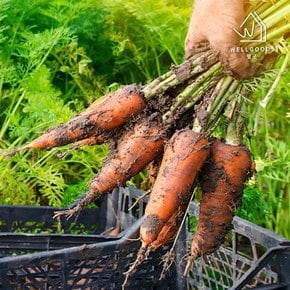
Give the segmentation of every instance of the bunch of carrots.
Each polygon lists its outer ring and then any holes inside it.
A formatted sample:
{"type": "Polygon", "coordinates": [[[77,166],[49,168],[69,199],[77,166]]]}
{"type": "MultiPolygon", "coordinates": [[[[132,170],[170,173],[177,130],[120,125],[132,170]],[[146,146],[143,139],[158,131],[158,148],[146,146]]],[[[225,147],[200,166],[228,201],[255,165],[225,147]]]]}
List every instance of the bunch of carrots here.
{"type": "MultiPolygon", "coordinates": [[[[243,132],[246,100],[252,92],[252,86],[224,74],[218,55],[206,46],[204,50],[144,86],[132,84],[123,87],[98,99],[85,110],[66,123],[50,129],[33,141],[12,151],[10,156],[23,149],[45,149],[71,144],[75,148],[86,145],[97,145],[107,142],[110,146],[110,152],[104,162],[103,166],[89,184],[89,189],[85,196],[72,208],[54,213],[56,218],[65,215],[68,219],[82,210],[85,206],[103,196],[116,187],[124,185],[132,177],[148,166],[155,172],[148,202],[140,229],[141,247],[135,262],[128,271],[127,275],[134,271],[137,267],[150,252],[166,244],[175,237],[186,213],[194,188],[200,186],[202,194],[198,227],[192,242],[191,252],[185,272],[187,274],[192,263],[197,257],[212,252],[220,246],[230,228],[235,209],[241,201],[243,189],[246,181],[253,174],[254,164],[249,150],[241,143],[243,132]],[[223,139],[212,138],[212,133],[221,122],[227,123],[223,139]]],[[[285,0],[280,0],[275,4],[265,1],[252,1],[250,9],[258,10],[268,28],[268,40],[276,47],[283,48],[286,33],[289,29],[289,22],[285,16],[289,16],[290,4],[285,0]],[[275,28],[279,23],[279,31],[275,28]]],[[[260,66],[260,72],[270,69],[282,58],[282,63],[279,75],[283,73],[289,60],[289,51],[284,58],[282,51],[275,51],[265,56],[261,54],[257,59],[260,66]]],[[[267,95],[264,102],[271,96],[267,95]]]]}

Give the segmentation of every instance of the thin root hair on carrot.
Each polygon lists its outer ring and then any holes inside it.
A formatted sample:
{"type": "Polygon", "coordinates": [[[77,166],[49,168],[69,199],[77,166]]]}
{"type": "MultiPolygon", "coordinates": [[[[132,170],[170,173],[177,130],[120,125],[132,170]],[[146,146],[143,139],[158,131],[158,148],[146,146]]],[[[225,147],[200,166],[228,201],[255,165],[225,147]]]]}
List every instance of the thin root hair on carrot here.
{"type": "Polygon", "coordinates": [[[137,269],[137,268],[143,261],[147,259],[151,251],[151,248],[149,247],[141,247],[138,252],[137,255],[137,256],[134,262],[129,268],[126,272],[122,273],[125,275],[124,283],[123,281],[122,288],[124,288],[125,287],[128,281],[130,275],[134,273],[137,269]]]}
{"type": "Polygon", "coordinates": [[[175,261],[175,254],[173,250],[174,248],[172,247],[162,258],[163,265],[161,273],[159,279],[160,280],[164,279],[166,273],[170,268],[175,261]]]}
{"type": "Polygon", "coordinates": [[[73,208],[65,210],[57,211],[54,212],[54,214],[53,218],[55,219],[60,217],[64,215],[68,221],[72,216],[73,216],[83,210],[85,207],[86,206],[92,202],[97,199],[97,197],[95,193],[90,193],[92,192],[88,191],[87,192],[83,198],[79,201],[78,202],[73,208]]]}

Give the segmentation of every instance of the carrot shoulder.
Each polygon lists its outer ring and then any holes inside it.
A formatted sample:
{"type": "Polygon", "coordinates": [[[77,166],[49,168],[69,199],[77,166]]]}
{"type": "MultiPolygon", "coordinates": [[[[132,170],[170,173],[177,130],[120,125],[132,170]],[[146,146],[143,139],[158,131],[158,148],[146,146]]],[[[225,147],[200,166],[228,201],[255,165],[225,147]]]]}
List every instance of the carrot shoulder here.
{"type": "Polygon", "coordinates": [[[100,100],[96,105],[96,109],[92,108],[87,112],[92,114],[89,116],[89,120],[96,124],[101,128],[105,130],[109,130],[117,127],[121,125],[127,121],[134,116],[138,115],[145,107],[145,100],[142,92],[140,87],[136,85],[127,85],[113,93],[108,95],[100,100]]]}

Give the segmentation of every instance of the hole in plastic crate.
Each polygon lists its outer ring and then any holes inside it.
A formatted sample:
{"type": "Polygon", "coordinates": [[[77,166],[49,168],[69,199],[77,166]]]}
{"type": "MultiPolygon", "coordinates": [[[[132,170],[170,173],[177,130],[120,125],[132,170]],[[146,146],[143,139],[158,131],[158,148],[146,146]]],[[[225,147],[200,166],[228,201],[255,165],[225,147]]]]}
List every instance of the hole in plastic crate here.
{"type": "Polygon", "coordinates": [[[47,223],[46,222],[28,221],[23,221],[19,220],[17,221],[13,221],[12,224],[11,228],[11,232],[20,233],[30,233],[34,234],[43,232],[46,233],[51,233],[54,231],[50,228],[49,228],[47,223]]]}
{"type": "Polygon", "coordinates": [[[251,240],[247,237],[243,235],[236,233],[236,249],[238,254],[251,260],[254,260],[254,254],[253,252],[251,240]]]}
{"type": "Polygon", "coordinates": [[[129,197],[127,194],[125,197],[124,204],[124,208],[123,209],[125,213],[129,213],[129,197]]]}
{"type": "Polygon", "coordinates": [[[190,216],[188,219],[188,224],[187,229],[188,227],[189,232],[194,233],[196,232],[197,228],[198,218],[195,216],[190,216]]]}
{"type": "MultiPolygon", "coordinates": [[[[131,212],[132,215],[136,218],[140,217],[138,215],[139,210],[138,205],[134,205],[136,206],[132,207],[131,212]]],[[[132,200],[132,205],[137,201],[135,200],[137,199],[133,198],[132,198],[131,202],[132,200]]]]}
{"type": "Polygon", "coordinates": [[[255,247],[257,255],[258,259],[259,258],[264,255],[267,250],[268,249],[264,246],[260,244],[256,243],[255,242],[255,247]]]}
{"type": "Polygon", "coordinates": [[[137,219],[143,216],[144,215],[145,207],[143,205],[142,201],[138,201],[140,202],[136,204],[135,203],[137,200],[136,198],[132,198],[131,201],[132,206],[134,204],[134,205],[135,206],[130,209],[130,213],[133,217],[137,219]]]}
{"type": "Polygon", "coordinates": [[[5,230],[7,226],[7,221],[3,220],[0,220],[0,227],[1,231],[5,231],[5,230]]]}
{"type": "Polygon", "coordinates": [[[94,233],[99,227],[97,223],[91,224],[89,226],[80,222],[72,222],[67,226],[69,226],[68,230],[70,234],[89,234],[87,235],[94,233]]]}
{"type": "Polygon", "coordinates": [[[103,281],[109,281],[111,278],[111,276],[102,276],[101,279],[103,281]]]}
{"type": "Polygon", "coordinates": [[[125,205],[125,195],[123,195],[125,194],[121,195],[121,202],[120,200],[121,211],[124,211],[125,205]]]}
{"type": "Polygon", "coordinates": [[[254,278],[249,281],[245,287],[245,288],[249,288],[256,287],[264,285],[269,285],[273,284],[278,283],[278,277],[277,273],[273,271],[274,270],[267,266],[262,269],[256,274],[254,278]]]}

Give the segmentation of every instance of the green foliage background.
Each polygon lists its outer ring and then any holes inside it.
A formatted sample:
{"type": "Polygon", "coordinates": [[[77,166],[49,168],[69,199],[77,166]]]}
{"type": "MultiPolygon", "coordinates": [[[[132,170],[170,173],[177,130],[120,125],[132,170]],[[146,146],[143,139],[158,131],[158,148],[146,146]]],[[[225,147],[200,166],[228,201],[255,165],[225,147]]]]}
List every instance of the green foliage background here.
{"type": "MultiPolygon", "coordinates": [[[[188,0],[175,1],[171,0],[80,0],[0,0],[0,144],[3,152],[25,143],[40,135],[46,128],[66,121],[101,95],[126,83],[145,83],[168,70],[171,64],[181,63],[183,59],[183,45],[191,10],[192,1],[188,0]]],[[[239,215],[290,238],[289,147],[289,115],[286,108],[289,103],[289,90],[290,74],[289,70],[283,77],[271,103],[263,111],[257,102],[262,99],[269,86],[267,82],[260,84],[248,108],[248,135],[245,141],[253,152],[257,165],[257,173],[245,191],[243,206],[238,211],[239,215]]],[[[57,153],[66,152],[67,148],[55,149],[48,151],[27,151],[20,153],[9,159],[0,156],[0,204],[29,204],[61,206],[68,203],[85,190],[87,183],[101,166],[103,158],[108,151],[105,145],[70,151],[64,160],[57,158],[57,153]]],[[[144,177],[144,173],[131,181],[139,185],[144,177]]]]}

